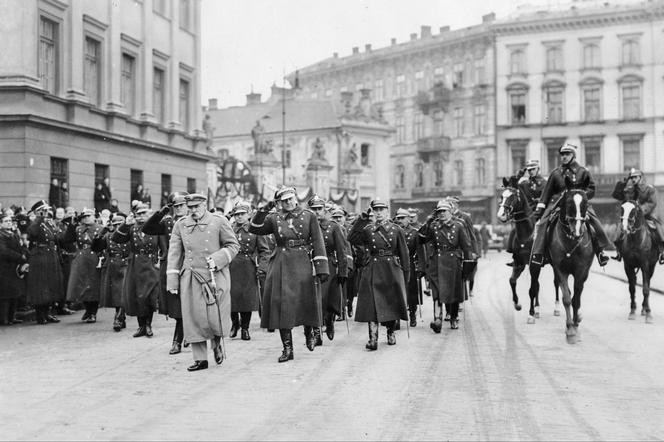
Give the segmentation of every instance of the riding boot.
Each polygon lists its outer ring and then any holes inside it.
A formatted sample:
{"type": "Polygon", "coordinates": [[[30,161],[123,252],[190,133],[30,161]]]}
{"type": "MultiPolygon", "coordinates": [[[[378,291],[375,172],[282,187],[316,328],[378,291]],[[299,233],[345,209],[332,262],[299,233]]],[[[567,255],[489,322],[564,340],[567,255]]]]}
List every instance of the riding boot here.
{"type": "Polygon", "coordinates": [[[241,330],[241,339],[247,341],[251,339],[249,332],[249,325],[251,320],[252,312],[250,311],[248,312],[241,312],[240,314],[241,322],[240,320],[241,330]]]}
{"type": "Polygon", "coordinates": [[[326,315],[326,320],[325,318],[326,326],[326,334],[328,338],[330,341],[334,339],[335,332],[334,323],[334,313],[329,311],[326,315]]]}
{"type": "Polygon", "coordinates": [[[239,313],[237,312],[231,312],[231,316],[232,326],[230,332],[230,338],[234,338],[238,335],[237,334],[240,329],[240,324],[239,313]]]}
{"type": "Polygon", "coordinates": [[[123,307],[119,307],[118,319],[120,323],[122,329],[126,328],[126,315],[125,311],[123,307]]]}
{"type": "Polygon", "coordinates": [[[388,345],[395,345],[396,343],[396,338],[394,333],[395,325],[396,321],[391,321],[386,324],[387,332],[387,341],[388,345]]]}
{"type": "Polygon", "coordinates": [[[315,346],[322,346],[323,343],[321,335],[321,328],[319,327],[313,327],[313,333],[315,346]]]}
{"type": "Polygon", "coordinates": [[[281,356],[279,357],[278,362],[282,363],[294,359],[292,338],[292,334],[291,329],[279,329],[281,339],[283,346],[283,351],[281,356]]]}
{"type": "Polygon", "coordinates": [[[141,316],[140,315],[137,319],[139,327],[137,330],[133,335],[134,338],[143,337],[141,336],[146,336],[146,333],[145,318],[141,316]]]}
{"type": "Polygon", "coordinates": [[[436,333],[441,333],[443,321],[442,316],[442,305],[439,304],[438,309],[437,315],[434,318],[434,322],[433,320],[430,324],[430,328],[436,333]]]}
{"type": "Polygon", "coordinates": [[[154,311],[153,313],[151,310],[145,318],[145,326],[146,336],[150,339],[153,335],[152,326],[151,328],[153,316],[154,311]]]}
{"type": "Polygon", "coordinates": [[[349,299],[347,303],[347,314],[348,318],[352,318],[353,316],[353,306],[352,299],[349,299]]]}
{"type": "Polygon", "coordinates": [[[371,351],[377,350],[378,331],[379,325],[377,322],[369,322],[368,324],[369,340],[365,347],[367,349],[371,351]]]}
{"type": "Polygon", "coordinates": [[[172,355],[177,354],[181,352],[181,346],[183,338],[182,318],[176,318],[176,325],[174,331],[173,340],[171,349],[168,354],[172,355]]]}
{"type": "Polygon", "coordinates": [[[305,340],[307,348],[311,351],[313,351],[315,347],[315,340],[312,326],[304,326],[304,330],[305,340]]]}
{"type": "Polygon", "coordinates": [[[216,364],[219,365],[223,362],[224,358],[224,355],[223,350],[221,344],[221,336],[217,336],[215,335],[211,343],[212,345],[213,353],[216,364]]]}
{"type": "Polygon", "coordinates": [[[119,332],[122,328],[119,316],[120,314],[120,308],[116,307],[113,324],[113,329],[114,331],[119,332]]]}
{"type": "Polygon", "coordinates": [[[411,327],[416,327],[417,325],[417,311],[415,307],[415,309],[411,308],[410,310],[409,308],[409,316],[410,320],[409,325],[411,327]]]}

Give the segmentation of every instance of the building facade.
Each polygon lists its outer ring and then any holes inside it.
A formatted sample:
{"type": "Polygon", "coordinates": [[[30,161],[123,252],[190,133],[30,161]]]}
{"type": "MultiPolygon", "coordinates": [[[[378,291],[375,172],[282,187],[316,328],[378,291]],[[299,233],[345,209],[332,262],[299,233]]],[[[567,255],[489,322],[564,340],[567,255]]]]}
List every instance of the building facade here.
{"type": "Polygon", "coordinates": [[[201,48],[200,31],[200,0],[11,0],[0,3],[0,118],[0,200],[4,205],[15,204],[30,206],[35,200],[47,198],[54,185],[60,193],[59,205],[92,206],[95,184],[109,177],[113,198],[118,200],[120,208],[128,209],[132,192],[139,184],[150,191],[153,206],[160,204],[160,194],[174,190],[196,190],[206,188],[206,165],[210,158],[205,147],[205,133],[201,130],[200,85],[201,48]]]}
{"type": "Polygon", "coordinates": [[[380,113],[396,130],[390,141],[390,183],[389,192],[393,210],[400,206],[417,207],[427,214],[433,209],[437,201],[448,194],[460,196],[464,210],[472,212],[476,220],[492,220],[495,216],[495,129],[494,47],[491,26],[494,14],[483,17],[482,24],[459,30],[443,27],[434,35],[429,26],[422,26],[420,34],[411,34],[409,41],[399,44],[393,38],[390,46],[376,49],[367,44],[363,53],[356,46],[349,57],[341,57],[337,55],[300,70],[289,77],[291,83],[298,82],[304,96],[313,99],[338,99],[345,94],[353,94],[359,100],[359,90],[371,90],[372,101],[379,107],[380,113]]]}
{"type": "Polygon", "coordinates": [[[531,159],[540,160],[545,175],[559,165],[558,148],[566,141],[579,147],[578,161],[591,171],[598,187],[593,204],[604,223],[616,223],[618,215],[615,201],[610,196],[613,186],[632,167],[642,169],[648,182],[660,189],[659,211],[663,214],[664,157],[664,52],[658,45],[660,38],[664,37],[664,1],[614,4],[587,1],[574,3],[545,11],[521,11],[513,17],[493,24],[496,35],[497,166],[499,178],[512,174],[531,159]]]}

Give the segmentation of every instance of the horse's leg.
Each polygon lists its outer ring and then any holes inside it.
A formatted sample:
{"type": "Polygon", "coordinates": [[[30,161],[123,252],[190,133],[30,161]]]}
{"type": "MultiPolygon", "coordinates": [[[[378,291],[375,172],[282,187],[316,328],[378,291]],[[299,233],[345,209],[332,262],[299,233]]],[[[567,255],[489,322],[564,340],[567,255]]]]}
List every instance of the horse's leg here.
{"type": "Polygon", "coordinates": [[[555,275],[563,295],[563,303],[566,313],[566,335],[568,343],[572,344],[576,342],[576,329],[574,326],[574,322],[572,314],[572,297],[568,282],[569,276],[554,268],[555,275]]]}
{"type": "Polygon", "coordinates": [[[560,316],[560,303],[559,294],[560,288],[558,283],[556,279],[554,278],[553,282],[555,290],[555,299],[554,316],[560,316]]]}
{"type": "Polygon", "coordinates": [[[531,284],[529,292],[530,302],[529,316],[527,322],[529,324],[534,324],[536,320],[535,311],[535,306],[539,304],[538,300],[539,296],[539,277],[541,270],[541,266],[534,264],[530,264],[529,268],[531,279],[531,284]]]}
{"type": "Polygon", "coordinates": [[[585,278],[579,276],[574,278],[574,294],[572,300],[573,313],[573,317],[574,327],[578,327],[578,326],[582,319],[582,316],[580,312],[581,300],[581,296],[584,286],[585,282],[585,278]]]}
{"type": "Polygon", "coordinates": [[[642,315],[645,315],[645,322],[650,325],[653,321],[653,320],[649,304],[650,282],[656,265],[656,261],[651,261],[646,264],[647,268],[642,268],[643,290],[643,294],[642,315]]]}
{"type": "Polygon", "coordinates": [[[512,291],[513,298],[513,302],[515,310],[520,311],[522,307],[519,302],[517,293],[516,289],[517,281],[519,277],[523,271],[525,266],[523,265],[517,265],[515,259],[515,264],[513,267],[512,274],[509,281],[512,291]]]}
{"type": "Polygon", "coordinates": [[[625,257],[623,260],[625,273],[628,281],[628,287],[630,298],[630,312],[628,318],[630,320],[635,320],[636,316],[635,314],[636,306],[635,298],[636,280],[636,270],[628,261],[630,260],[625,257]]]}

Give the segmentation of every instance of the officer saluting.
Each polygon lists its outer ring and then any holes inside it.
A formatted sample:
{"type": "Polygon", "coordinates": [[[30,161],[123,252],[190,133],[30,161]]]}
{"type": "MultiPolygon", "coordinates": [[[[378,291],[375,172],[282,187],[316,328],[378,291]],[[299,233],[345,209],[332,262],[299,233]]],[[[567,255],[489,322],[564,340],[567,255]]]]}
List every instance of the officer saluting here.
{"type": "Polygon", "coordinates": [[[321,326],[321,302],[320,285],[329,278],[328,262],[322,233],[315,215],[311,211],[302,209],[298,205],[295,189],[291,187],[283,187],[274,194],[280,207],[276,213],[269,213],[275,203],[270,201],[256,213],[251,222],[249,232],[261,235],[274,234],[276,247],[269,264],[265,283],[261,327],[271,329],[279,329],[284,351],[277,361],[284,362],[293,359],[292,328],[303,324],[307,348],[312,352],[315,344],[312,328],[321,326]]]}

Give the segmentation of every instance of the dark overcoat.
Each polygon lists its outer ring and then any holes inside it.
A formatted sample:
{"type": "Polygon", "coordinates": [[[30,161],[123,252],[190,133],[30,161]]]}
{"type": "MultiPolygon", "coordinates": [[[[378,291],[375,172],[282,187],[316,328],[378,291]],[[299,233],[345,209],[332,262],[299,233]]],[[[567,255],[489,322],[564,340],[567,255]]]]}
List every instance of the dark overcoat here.
{"type": "Polygon", "coordinates": [[[342,310],[342,295],[341,288],[336,276],[348,277],[348,253],[347,242],[341,227],[334,221],[324,219],[319,222],[323,236],[328,261],[329,273],[330,276],[326,282],[321,284],[322,304],[322,313],[331,312],[340,315],[342,310]]]}
{"type": "Polygon", "coordinates": [[[442,303],[464,302],[464,292],[462,274],[464,259],[470,259],[473,249],[465,227],[460,221],[453,219],[446,223],[439,219],[435,219],[419,228],[419,242],[429,245],[425,249],[420,249],[420,255],[418,259],[418,270],[426,272],[433,298],[442,303]],[[428,256],[421,256],[426,252],[428,256]]]}
{"type": "Polygon", "coordinates": [[[415,306],[419,304],[419,294],[416,269],[417,257],[417,251],[419,243],[418,238],[418,230],[410,226],[402,229],[404,232],[409,254],[409,261],[410,265],[409,278],[406,282],[407,302],[408,306],[415,306]]]}
{"type": "Polygon", "coordinates": [[[261,327],[272,329],[289,329],[301,325],[319,327],[321,323],[321,290],[314,285],[314,275],[329,275],[329,271],[322,234],[317,218],[311,211],[297,207],[291,212],[282,211],[274,213],[258,211],[252,220],[249,231],[259,235],[274,234],[276,246],[269,260],[265,284],[261,320],[261,327]]]}
{"type": "Polygon", "coordinates": [[[100,306],[105,307],[122,307],[122,297],[124,281],[129,262],[130,252],[130,242],[118,243],[112,240],[113,232],[106,232],[102,235],[96,236],[93,240],[93,250],[99,253],[103,253],[100,283],[100,306]]]}
{"type": "Polygon", "coordinates": [[[90,302],[99,301],[100,295],[100,271],[97,267],[99,263],[99,256],[92,248],[92,244],[94,237],[103,229],[99,224],[95,223],[89,225],[78,225],[72,235],[68,229],[64,239],[68,241],[70,236],[74,236],[77,246],[77,252],[72,262],[67,287],[67,301],[72,302],[90,302]]]}
{"type": "Polygon", "coordinates": [[[231,290],[231,312],[250,312],[259,310],[259,289],[257,280],[260,269],[266,270],[270,252],[267,238],[249,232],[249,222],[242,226],[235,225],[234,231],[240,246],[238,253],[230,264],[231,290]]]}
{"type": "Polygon", "coordinates": [[[529,177],[518,184],[518,187],[523,191],[525,195],[531,210],[534,210],[539,202],[544,188],[546,184],[547,180],[539,174],[533,177],[529,177]]]}
{"type": "Polygon", "coordinates": [[[348,239],[352,245],[364,246],[368,255],[360,277],[355,322],[384,322],[407,319],[405,282],[409,277],[409,254],[403,230],[398,226],[389,222],[378,224],[371,223],[369,219],[362,217],[355,222],[349,234],[348,239]]]}
{"type": "Polygon", "coordinates": [[[0,300],[17,299],[25,296],[25,279],[19,278],[16,271],[17,267],[28,262],[28,252],[22,244],[18,232],[13,230],[4,229],[0,229],[0,300]]]}
{"type": "MultiPolygon", "coordinates": [[[[42,217],[37,217],[29,226],[27,230],[27,237],[29,241],[30,252],[29,263],[29,272],[27,276],[27,302],[36,306],[49,304],[63,299],[64,284],[59,252],[58,248],[64,236],[53,222],[42,217]]],[[[69,228],[74,229],[73,224],[69,228]]]]}

